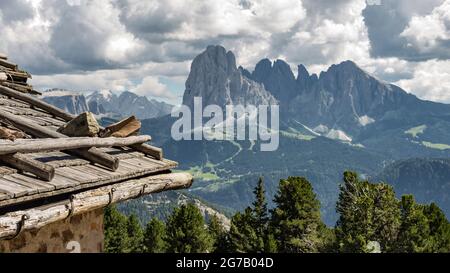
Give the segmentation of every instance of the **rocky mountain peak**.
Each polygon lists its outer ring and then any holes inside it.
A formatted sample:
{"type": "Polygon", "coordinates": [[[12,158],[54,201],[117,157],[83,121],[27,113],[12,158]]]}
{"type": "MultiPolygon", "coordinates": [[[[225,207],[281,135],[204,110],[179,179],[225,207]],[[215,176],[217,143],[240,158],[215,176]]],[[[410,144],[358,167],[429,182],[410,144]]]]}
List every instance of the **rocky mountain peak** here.
{"type": "Polygon", "coordinates": [[[269,59],[264,59],[259,61],[255,67],[255,69],[252,74],[252,79],[263,84],[266,89],[278,100],[281,102],[286,102],[293,98],[297,92],[296,80],[294,75],[289,65],[285,61],[277,59],[273,64],[269,59]]]}
{"type": "Polygon", "coordinates": [[[273,69],[276,72],[274,73],[278,73],[284,77],[290,80],[295,80],[295,77],[292,71],[290,66],[285,61],[278,59],[274,62],[273,69]]]}
{"type": "Polygon", "coordinates": [[[231,51],[226,51],[224,47],[220,46],[208,46],[206,50],[196,57],[191,64],[191,70],[185,85],[186,89],[183,98],[183,104],[193,107],[193,97],[202,97],[204,106],[212,104],[216,104],[222,106],[229,104],[272,104],[277,102],[267,91],[262,85],[249,78],[249,73],[243,69],[238,69],[236,65],[236,59],[234,55],[231,51]]]}
{"type": "Polygon", "coordinates": [[[228,74],[230,74],[237,70],[236,64],[236,60],[234,54],[230,51],[227,52],[225,48],[219,45],[215,46],[209,45],[206,50],[195,58],[192,64],[191,69],[195,65],[196,66],[200,63],[217,69],[222,70],[228,74]]]}
{"type": "Polygon", "coordinates": [[[303,64],[299,64],[301,65],[298,65],[298,71],[297,80],[300,81],[304,81],[308,79],[309,79],[310,75],[308,71],[304,65],[303,64]]]}
{"type": "Polygon", "coordinates": [[[239,66],[238,69],[241,73],[244,76],[249,79],[252,79],[252,75],[251,72],[250,72],[246,69],[241,66],[239,66]]]}
{"type": "Polygon", "coordinates": [[[48,103],[52,104],[59,108],[71,113],[76,114],[82,113],[88,111],[88,106],[85,97],[81,94],[77,92],[70,91],[62,89],[50,89],[42,93],[41,98],[48,103]]]}
{"type": "Polygon", "coordinates": [[[357,78],[366,79],[372,78],[374,77],[361,68],[354,62],[349,60],[342,62],[338,64],[334,64],[329,67],[327,71],[323,72],[320,73],[320,75],[319,80],[323,77],[327,78],[324,80],[329,80],[330,77],[353,78],[357,78]]]}
{"type": "Polygon", "coordinates": [[[310,74],[304,65],[300,64],[299,66],[298,64],[298,72],[296,81],[298,86],[300,90],[300,92],[305,92],[309,91],[314,84],[318,81],[318,78],[316,74],[314,74],[310,75],[310,74]]]}

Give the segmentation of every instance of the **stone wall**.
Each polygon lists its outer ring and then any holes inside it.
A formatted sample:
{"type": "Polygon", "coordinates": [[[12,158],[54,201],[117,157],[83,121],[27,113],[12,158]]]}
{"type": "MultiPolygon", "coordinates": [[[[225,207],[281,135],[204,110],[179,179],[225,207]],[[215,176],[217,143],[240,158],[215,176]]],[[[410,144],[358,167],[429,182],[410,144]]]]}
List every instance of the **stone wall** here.
{"type": "Polygon", "coordinates": [[[0,240],[0,252],[51,253],[64,253],[75,252],[90,253],[101,252],[103,249],[104,238],[103,229],[103,208],[90,212],[74,216],[68,219],[48,225],[40,229],[27,231],[22,232],[19,236],[11,240],[0,240]]]}

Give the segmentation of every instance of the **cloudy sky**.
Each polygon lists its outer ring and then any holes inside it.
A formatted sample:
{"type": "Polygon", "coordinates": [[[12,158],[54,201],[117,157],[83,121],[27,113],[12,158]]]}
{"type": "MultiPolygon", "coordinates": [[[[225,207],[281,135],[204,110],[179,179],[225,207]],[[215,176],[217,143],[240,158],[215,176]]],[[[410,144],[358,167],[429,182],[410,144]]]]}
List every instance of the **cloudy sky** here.
{"type": "Polygon", "coordinates": [[[311,72],[316,73],[326,69],[329,65],[350,59],[379,78],[396,84],[424,99],[450,103],[450,0],[329,0],[224,0],[220,1],[180,0],[2,0],[0,4],[0,52],[6,53],[11,59],[33,74],[32,84],[38,89],[49,88],[62,88],[84,92],[107,89],[117,92],[130,90],[140,94],[174,103],[180,103],[191,60],[211,44],[221,44],[236,54],[238,63],[250,70],[261,58],[284,59],[294,68],[302,62],[311,72]]]}

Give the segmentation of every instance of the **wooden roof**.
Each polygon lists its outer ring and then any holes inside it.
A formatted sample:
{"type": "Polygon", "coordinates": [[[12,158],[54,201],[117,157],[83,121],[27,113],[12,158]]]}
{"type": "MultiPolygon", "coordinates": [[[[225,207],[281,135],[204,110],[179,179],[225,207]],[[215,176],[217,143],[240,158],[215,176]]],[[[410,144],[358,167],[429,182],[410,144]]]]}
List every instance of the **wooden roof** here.
{"type": "MultiPolygon", "coordinates": [[[[46,181],[32,174],[2,162],[5,155],[0,155],[0,209],[6,206],[20,204],[24,202],[71,193],[144,177],[167,172],[176,167],[178,163],[150,153],[146,153],[146,144],[141,144],[141,146],[137,145],[118,148],[90,148],[118,160],[119,164],[117,169],[111,169],[94,162],[87,157],[79,156],[79,153],[72,153],[65,151],[58,151],[31,153],[25,154],[26,158],[36,160],[54,168],[54,176],[50,181],[46,181]]],[[[62,125],[66,123],[73,116],[60,110],[54,111],[54,107],[36,99],[33,95],[38,93],[33,91],[32,87],[25,82],[31,77],[28,73],[19,70],[16,66],[0,56],[0,73],[4,72],[8,75],[6,80],[0,78],[0,125],[19,128],[34,139],[43,137],[32,130],[27,131],[7,117],[11,114],[20,119],[54,132],[62,125]]]]}

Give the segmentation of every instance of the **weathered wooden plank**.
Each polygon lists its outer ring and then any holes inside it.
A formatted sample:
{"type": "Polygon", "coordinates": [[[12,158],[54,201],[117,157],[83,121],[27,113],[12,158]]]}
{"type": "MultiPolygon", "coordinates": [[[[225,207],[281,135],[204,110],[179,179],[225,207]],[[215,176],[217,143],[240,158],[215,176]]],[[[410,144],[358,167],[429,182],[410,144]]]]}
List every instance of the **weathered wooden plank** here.
{"type": "Polygon", "coordinates": [[[78,178],[74,178],[66,176],[66,172],[65,168],[61,168],[56,170],[55,176],[53,180],[47,183],[54,185],[56,190],[61,189],[68,188],[72,188],[77,186],[81,184],[81,182],[78,178]]]}
{"type": "Polygon", "coordinates": [[[135,136],[124,138],[117,138],[113,137],[105,138],[83,137],[77,137],[54,139],[25,139],[14,141],[0,141],[0,155],[15,153],[28,153],[48,151],[56,151],[77,149],[84,148],[97,147],[126,146],[138,143],[143,143],[149,140],[149,136],[141,135],[143,136],[135,136]]]}
{"type": "Polygon", "coordinates": [[[27,195],[31,195],[35,194],[39,192],[39,186],[38,186],[35,184],[30,183],[17,178],[13,178],[6,176],[8,177],[2,177],[3,180],[6,180],[11,182],[28,188],[27,191],[27,195]]]}
{"type": "Polygon", "coordinates": [[[11,182],[2,178],[0,178],[0,191],[8,193],[13,194],[14,198],[15,198],[27,195],[30,189],[27,187],[11,182]]]}
{"type": "Polygon", "coordinates": [[[192,175],[185,173],[170,173],[141,179],[128,181],[83,192],[74,195],[71,203],[67,202],[59,203],[53,206],[49,206],[21,211],[17,211],[0,216],[0,238],[4,238],[16,234],[19,222],[23,220],[23,215],[27,215],[28,219],[22,223],[22,230],[26,230],[40,228],[51,223],[66,219],[69,215],[69,210],[72,210],[72,215],[76,215],[107,206],[110,202],[114,203],[138,197],[142,194],[147,194],[167,190],[173,190],[191,187],[193,180],[192,175]],[[110,201],[110,193],[114,187],[115,191],[110,201]]]}
{"type": "Polygon", "coordinates": [[[138,159],[144,161],[149,162],[163,166],[171,165],[169,166],[173,167],[177,167],[179,165],[175,162],[167,159],[157,160],[153,158],[145,157],[140,158],[138,159]]]}
{"type": "Polygon", "coordinates": [[[13,100],[5,98],[0,98],[0,105],[8,106],[12,107],[21,108],[29,108],[31,107],[27,104],[23,103],[13,100]]]}
{"type": "Polygon", "coordinates": [[[16,82],[6,81],[2,81],[1,84],[2,85],[6,87],[8,87],[14,90],[24,93],[36,95],[42,95],[42,93],[35,91],[31,85],[15,83],[16,82]]]}
{"type": "Polygon", "coordinates": [[[26,118],[30,120],[31,120],[37,124],[41,126],[50,126],[54,125],[52,123],[41,119],[43,117],[31,116],[27,116],[26,118]]]}
{"type": "Polygon", "coordinates": [[[1,66],[0,67],[0,71],[4,72],[7,76],[9,78],[7,79],[16,83],[26,83],[29,78],[31,78],[31,75],[26,72],[20,71],[14,71],[1,66]]]}
{"type": "Polygon", "coordinates": [[[30,154],[30,156],[37,160],[42,160],[40,161],[46,162],[56,160],[74,160],[78,158],[72,155],[70,155],[60,151],[50,151],[48,152],[41,152],[43,153],[38,152],[36,153],[30,154]]]}
{"type": "Polygon", "coordinates": [[[124,159],[137,157],[141,157],[145,156],[145,154],[141,152],[131,149],[133,148],[123,146],[121,147],[102,148],[98,148],[100,149],[104,152],[114,156],[120,159],[124,159]]]}
{"type": "MultiPolygon", "coordinates": [[[[126,177],[131,174],[132,176],[135,172],[135,168],[131,168],[126,166],[122,166],[122,164],[121,164],[117,170],[116,170],[115,174],[116,173],[122,177],[126,177]]],[[[122,162],[124,161],[120,162],[123,163],[122,162]]]]}
{"type": "Polygon", "coordinates": [[[147,168],[140,168],[130,164],[126,162],[122,162],[121,161],[121,165],[123,167],[123,170],[126,171],[127,174],[137,174],[137,175],[142,173],[146,171],[146,170],[150,170],[153,169],[154,166],[147,166],[147,168]],[[126,163],[124,164],[122,165],[123,164],[122,163],[126,163]]]}
{"type": "Polygon", "coordinates": [[[135,151],[129,150],[121,153],[119,152],[109,152],[107,153],[113,155],[120,160],[123,160],[133,158],[141,158],[145,156],[143,153],[135,151]]]}
{"type": "Polygon", "coordinates": [[[7,194],[0,192],[0,201],[2,201],[10,198],[11,197],[7,194]]]}
{"type": "Polygon", "coordinates": [[[93,177],[83,173],[79,171],[74,170],[75,167],[68,167],[66,168],[61,168],[65,170],[60,172],[59,172],[61,176],[63,176],[72,180],[76,181],[80,184],[86,184],[94,182],[99,179],[98,177],[94,178],[93,177]]]}
{"type": "Polygon", "coordinates": [[[163,159],[163,150],[160,148],[156,147],[146,144],[139,144],[141,145],[135,144],[137,145],[130,145],[130,147],[136,150],[145,154],[153,157],[159,160],[163,159]]]}
{"type": "Polygon", "coordinates": [[[49,181],[53,179],[55,173],[55,169],[51,166],[41,162],[28,157],[22,154],[12,154],[8,155],[1,155],[0,160],[4,162],[19,170],[31,173],[44,180],[49,181]]]}
{"type": "MultiPolygon", "coordinates": [[[[17,170],[9,167],[7,166],[0,166],[0,176],[12,174],[17,173],[17,170]]],[[[1,161],[0,163],[1,165],[1,161]]]]}
{"type": "Polygon", "coordinates": [[[114,177],[114,173],[112,173],[108,176],[98,175],[90,169],[86,169],[85,166],[74,166],[70,168],[71,175],[72,174],[77,175],[83,179],[82,183],[92,183],[98,181],[102,181],[106,179],[110,180],[113,175],[114,177]]]}
{"type": "Polygon", "coordinates": [[[30,185],[34,185],[38,188],[38,192],[41,193],[48,192],[56,189],[56,187],[48,182],[44,182],[29,176],[21,174],[12,174],[12,175],[4,177],[5,179],[12,180],[19,180],[24,181],[30,184],[30,185]]]}
{"type": "Polygon", "coordinates": [[[91,162],[81,159],[69,159],[67,160],[63,160],[51,161],[47,163],[55,168],[78,166],[89,165],[90,163],[91,162]]]}
{"type": "Polygon", "coordinates": [[[54,126],[59,128],[61,126],[65,124],[64,122],[59,120],[52,117],[35,117],[35,119],[40,120],[38,121],[44,122],[48,125],[45,126],[54,126]]]}
{"type": "Polygon", "coordinates": [[[108,153],[113,155],[114,152],[119,152],[124,150],[128,148],[122,147],[118,148],[110,147],[105,147],[103,148],[99,148],[99,150],[104,151],[102,152],[108,153]]]}
{"type": "Polygon", "coordinates": [[[111,172],[94,165],[84,165],[82,166],[77,166],[77,170],[94,175],[98,177],[98,179],[104,180],[105,179],[109,179],[113,177],[116,177],[116,173],[111,173],[111,172]]]}
{"type": "Polygon", "coordinates": [[[141,157],[143,158],[131,158],[126,160],[127,162],[137,164],[139,165],[148,164],[160,166],[166,166],[168,162],[164,162],[160,160],[157,160],[153,158],[145,157],[141,157]]]}
{"type": "Polygon", "coordinates": [[[30,108],[20,108],[3,105],[2,107],[1,105],[1,109],[12,114],[22,116],[26,116],[27,119],[32,119],[35,117],[51,117],[51,115],[47,113],[37,110],[30,108]]]}
{"type": "Polygon", "coordinates": [[[90,162],[86,160],[78,158],[68,154],[66,154],[62,152],[47,152],[45,153],[37,153],[29,154],[30,157],[53,166],[54,168],[58,168],[74,166],[90,164],[90,162]]]}
{"type": "Polygon", "coordinates": [[[0,65],[7,68],[14,70],[18,70],[18,65],[11,62],[2,58],[0,58],[0,65]]]}
{"type": "Polygon", "coordinates": [[[59,127],[57,126],[51,125],[46,126],[44,127],[55,132],[57,132],[57,131],[59,127]]]}

